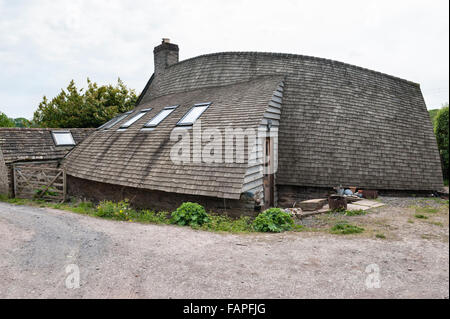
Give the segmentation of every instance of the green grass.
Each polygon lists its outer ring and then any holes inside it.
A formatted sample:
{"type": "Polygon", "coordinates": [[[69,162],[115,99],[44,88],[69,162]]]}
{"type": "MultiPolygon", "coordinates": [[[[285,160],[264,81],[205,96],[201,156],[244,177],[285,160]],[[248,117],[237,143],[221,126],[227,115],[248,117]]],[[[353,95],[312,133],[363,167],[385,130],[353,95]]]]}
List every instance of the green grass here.
{"type": "Polygon", "coordinates": [[[420,214],[415,214],[414,217],[418,219],[428,219],[428,217],[424,215],[420,214]]]}
{"type": "Polygon", "coordinates": [[[362,210],[348,210],[346,211],[345,211],[344,215],[349,216],[359,216],[366,215],[367,213],[366,211],[362,210]]]}
{"type": "MultiPolygon", "coordinates": [[[[94,217],[120,221],[137,222],[141,223],[162,224],[166,225],[172,223],[171,216],[169,212],[156,212],[149,210],[135,210],[126,205],[122,205],[121,207],[119,203],[106,202],[97,206],[91,202],[83,201],[79,202],[73,201],[65,203],[50,203],[43,201],[13,198],[8,198],[6,195],[0,194],[0,201],[16,205],[23,205],[45,207],[69,211],[80,214],[87,215],[94,217]],[[104,211],[105,209],[110,209],[106,214],[104,211]]],[[[242,217],[238,219],[233,219],[226,216],[212,214],[210,217],[210,221],[204,224],[200,227],[192,227],[198,229],[215,232],[245,233],[254,232],[252,225],[252,220],[248,217],[242,217]]]]}
{"type": "Polygon", "coordinates": [[[386,236],[384,234],[378,233],[380,234],[376,234],[375,237],[381,239],[386,239],[386,236]]]}
{"type": "Polygon", "coordinates": [[[336,224],[331,228],[330,232],[334,234],[338,234],[342,235],[353,234],[362,233],[364,230],[365,229],[354,225],[352,225],[346,222],[341,222],[336,224]]]}
{"type": "Polygon", "coordinates": [[[442,227],[445,225],[441,222],[437,222],[431,221],[429,223],[436,226],[442,227]]]}
{"type": "Polygon", "coordinates": [[[438,208],[428,207],[419,207],[415,209],[415,210],[417,214],[434,214],[438,212],[439,210],[438,208]]]}

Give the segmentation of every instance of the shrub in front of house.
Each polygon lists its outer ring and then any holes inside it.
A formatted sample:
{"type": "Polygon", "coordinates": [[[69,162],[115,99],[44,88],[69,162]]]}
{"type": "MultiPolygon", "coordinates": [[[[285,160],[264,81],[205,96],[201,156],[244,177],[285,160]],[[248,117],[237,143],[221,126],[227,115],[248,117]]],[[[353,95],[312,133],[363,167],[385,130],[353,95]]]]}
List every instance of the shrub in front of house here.
{"type": "Polygon", "coordinates": [[[117,203],[110,201],[102,201],[97,207],[95,215],[99,217],[104,217],[111,218],[119,220],[128,220],[133,212],[129,204],[128,200],[124,200],[117,203]]]}
{"type": "Polygon", "coordinates": [[[190,225],[188,226],[198,227],[210,221],[209,215],[205,211],[204,207],[196,203],[189,202],[185,202],[172,213],[172,223],[182,226],[190,225]]]}
{"type": "Polygon", "coordinates": [[[291,215],[279,208],[270,208],[259,214],[255,219],[253,223],[253,227],[255,231],[262,232],[281,232],[285,231],[292,230],[294,226],[294,221],[291,215]]]}

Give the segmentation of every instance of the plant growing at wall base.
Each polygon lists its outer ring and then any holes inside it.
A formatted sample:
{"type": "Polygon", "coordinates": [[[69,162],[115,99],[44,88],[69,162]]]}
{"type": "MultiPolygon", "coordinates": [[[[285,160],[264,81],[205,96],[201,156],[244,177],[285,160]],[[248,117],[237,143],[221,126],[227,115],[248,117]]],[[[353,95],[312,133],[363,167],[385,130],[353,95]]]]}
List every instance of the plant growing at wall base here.
{"type": "Polygon", "coordinates": [[[97,207],[95,215],[99,217],[106,217],[113,218],[119,220],[128,220],[133,212],[129,205],[129,201],[127,199],[117,203],[110,201],[102,201],[97,207]]]}
{"type": "Polygon", "coordinates": [[[255,231],[262,232],[280,232],[287,231],[292,229],[294,225],[294,221],[291,215],[279,208],[270,208],[259,214],[255,219],[253,223],[253,227],[255,231]]]}
{"type": "Polygon", "coordinates": [[[56,191],[56,189],[49,187],[48,189],[46,186],[42,186],[39,188],[34,190],[35,196],[37,198],[41,198],[47,196],[57,196],[58,194],[56,191]]]}
{"type": "Polygon", "coordinates": [[[195,227],[201,226],[206,223],[210,221],[209,215],[205,211],[204,207],[196,203],[189,202],[185,202],[175,211],[171,214],[172,218],[172,223],[182,226],[186,226],[187,225],[195,227]]]}

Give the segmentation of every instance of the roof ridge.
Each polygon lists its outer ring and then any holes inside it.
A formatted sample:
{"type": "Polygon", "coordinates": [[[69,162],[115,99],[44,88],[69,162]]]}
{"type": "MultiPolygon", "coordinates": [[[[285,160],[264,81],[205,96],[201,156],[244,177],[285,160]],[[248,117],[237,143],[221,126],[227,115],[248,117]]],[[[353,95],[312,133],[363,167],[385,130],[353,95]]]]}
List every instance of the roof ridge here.
{"type": "Polygon", "coordinates": [[[263,52],[253,51],[226,51],[222,52],[204,54],[186,59],[173,64],[167,67],[168,69],[173,67],[199,58],[206,57],[225,55],[235,54],[240,55],[259,55],[279,57],[294,58],[301,58],[319,61],[324,61],[330,63],[335,63],[357,69],[366,71],[383,76],[399,81],[408,83],[420,87],[420,84],[409,80],[378,71],[348,63],[330,59],[312,56],[296,54],[286,53],[263,52]]]}
{"type": "Polygon", "coordinates": [[[219,88],[224,88],[237,85],[240,85],[252,82],[259,80],[262,80],[262,78],[278,78],[281,80],[279,81],[284,81],[286,77],[286,76],[285,72],[281,72],[279,73],[275,73],[271,74],[261,75],[254,77],[249,80],[247,80],[221,85],[208,86],[199,88],[192,89],[188,89],[181,91],[173,93],[169,93],[161,95],[156,96],[152,98],[144,103],[136,106],[135,109],[139,107],[144,107],[152,102],[157,99],[171,95],[179,94],[181,93],[194,92],[199,90],[219,88]]]}

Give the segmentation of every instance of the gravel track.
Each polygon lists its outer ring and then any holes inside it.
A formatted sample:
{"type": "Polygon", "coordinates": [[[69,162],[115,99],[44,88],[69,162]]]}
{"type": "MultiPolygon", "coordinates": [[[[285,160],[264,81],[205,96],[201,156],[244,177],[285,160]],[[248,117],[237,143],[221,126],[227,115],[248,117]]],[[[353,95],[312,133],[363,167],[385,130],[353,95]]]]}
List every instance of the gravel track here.
{"type": "Polygon", "coordinates": [[[449,240],[424,240],[407,234],[400,240],[381,240],[351,236],[347,237],[335,236],[322,233],[298,233],[237,235],[202,232],[183,227],[117,222],[94,218],[63,211],[0,203],[0,298],[424,298],[449,298],[449,240]],[[65,269],[68,264],[75,264],[80,268],[81,288],[69,289],[65,287],[66,274],[65,269]],[[377,264],[380,269],[381,288],[368,290],[365,283],[368,274],[364,271],[369,264],[377,264]]]}

